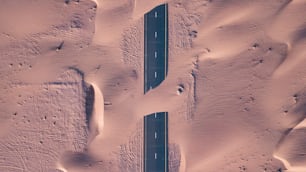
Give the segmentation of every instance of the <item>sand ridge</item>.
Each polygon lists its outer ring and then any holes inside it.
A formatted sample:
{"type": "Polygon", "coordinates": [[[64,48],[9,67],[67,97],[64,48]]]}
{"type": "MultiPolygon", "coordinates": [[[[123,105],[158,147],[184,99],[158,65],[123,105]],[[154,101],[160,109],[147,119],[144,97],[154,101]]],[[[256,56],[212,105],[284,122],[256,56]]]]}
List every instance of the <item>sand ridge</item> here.
{"type": "Polygon", "coordinates": [[[163,1],[127,0],[75,0],[50,2],[18,1],[3,2],[0,13],[9,18],[0,17],[0,31],[1,73],[0,119],[1,126],[0,171],[88,171],[133,172],[142,170],[142,120],[144,115],[158,111],[169,111],[169,171],[191,172],[206,171],[246,172],[305,171],[304,141],[305,133],[305,86],[306,78],[305,59],[305,2],[301,0],[242,1],[234,0],[175,0],[163,1]],[[143,14],[163,2],[169,2],[169,69],[167,79],[158,87],[143,96],[143,14]]]}

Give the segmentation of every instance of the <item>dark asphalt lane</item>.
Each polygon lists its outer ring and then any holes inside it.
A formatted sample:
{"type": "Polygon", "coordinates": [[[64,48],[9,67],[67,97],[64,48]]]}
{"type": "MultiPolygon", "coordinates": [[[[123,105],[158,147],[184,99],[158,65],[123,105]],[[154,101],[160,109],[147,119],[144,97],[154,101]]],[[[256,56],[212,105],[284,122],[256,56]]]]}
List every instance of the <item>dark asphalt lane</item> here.
{"type": "Polygon", "coordinates": [[[159,85],[166,78],[168,69],[168,6],[166,3],[155,8],[149,12],[144,16],[144,57],[144,94],[151,89],[153,89],[159,85]]]}
{"type": "MultiPolygon", "coordinates": [[[[149,90],[157,87],[166,78],[168,69],[168,6],[166,3],[155,8],[149,12],[144,16],[144,77],[144,94],[146,94],[149,90]]],[[[148,115],[144,117],[144,167],[144,172],[168,172],[168,112],[159,112],[148,115]]]]}
{"type": "Polygon", "coordinates": [[[168,117],[168,113],[166,112],[157,112],[159,113],[155,113],[145,116],[144,121],[144,172],[168,172],[168,117]]]}

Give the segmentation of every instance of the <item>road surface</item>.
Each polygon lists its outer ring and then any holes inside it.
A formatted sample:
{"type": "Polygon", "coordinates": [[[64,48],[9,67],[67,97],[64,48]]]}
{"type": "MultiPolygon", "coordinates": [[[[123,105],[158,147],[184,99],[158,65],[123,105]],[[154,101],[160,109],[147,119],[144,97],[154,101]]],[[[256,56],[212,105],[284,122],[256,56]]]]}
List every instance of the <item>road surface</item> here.
{"type": "Polygon", "coordinates": [[[168,172],[168,113],[166,112],[157,112],[159,113],[155,113],[145,116],[144,121],[144,172],[168,172]]]}
{"type": "MultiPolygon", "coordinates": [[[[155,8],[149,12],[144,16],[144,77],[144,95],[150,90],[156,88],[166,78],[168,69],[168,6],[166,3],[155,8]]],[[[159,112],[148,115],[144,117],[144,162],[143,166],[144,168],[144,172],[168,172],[168,112],[159,112]]]]}
{"type": "Polygon", "coordinates": [[[151,89],[153,89],[159,85],[166,78],[168,69],[168,6],[166,3],[155,8],[149,12],[144,16],[144,94],[151,89]]]}

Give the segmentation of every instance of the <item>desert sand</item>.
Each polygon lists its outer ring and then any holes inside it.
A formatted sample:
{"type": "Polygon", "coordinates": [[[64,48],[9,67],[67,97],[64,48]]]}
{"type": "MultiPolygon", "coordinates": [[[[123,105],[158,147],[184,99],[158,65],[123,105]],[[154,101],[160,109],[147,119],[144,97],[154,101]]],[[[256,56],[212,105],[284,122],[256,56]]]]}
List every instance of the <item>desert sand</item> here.
{"type": "Polygon", "coordinates": [[[0,8],[0,79],[0,172],[7,172],[99,172],[142,172],[143,116],[154,112],[169,111],[169,172],[306,172],[306,124],[305,120],[306,86],[306,10],[306,0],[244,0],[165,0],[59,0],[55,1],[33,0],[2,0],[0,8]],[[167,79],[159,86],[143,96],[143,55],[143,15],[161,3],[169,3],[169,69],[167,79]]]}

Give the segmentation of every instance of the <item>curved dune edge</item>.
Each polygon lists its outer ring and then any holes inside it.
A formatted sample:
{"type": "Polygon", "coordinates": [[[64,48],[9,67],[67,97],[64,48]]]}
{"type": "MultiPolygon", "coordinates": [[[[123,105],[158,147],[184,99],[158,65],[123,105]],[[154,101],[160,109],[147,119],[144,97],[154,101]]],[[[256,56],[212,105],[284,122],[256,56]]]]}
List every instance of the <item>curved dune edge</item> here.
{"type": "Polygon", "coordinates": [[[63,172],[69,172],[60,164],[62,163],[57,163],[56,166],[57,170],[59,170],[63,172]]]}
{"type": "MultiPolygon", "coordinates": [[[[104,126],[104,98],[102,93],[98,86],[94,83],[87,82],[93,87],[94,91],[94,101],[92,118],[89,124],[90,126],[89,125],[90,130],[89,143],[95,140],[96,136],[102,135],[101,134],[104,126]]],[[[60,161],[56,164],[56,168],[64,172],[67,172],[72,171],[67,169],[65,163],[64,163],[61,161],[60,161]]]]}
{"type": "Polygon", "coordinates": [[[99,0],[91,0],[96,3],[97,7],[99,7],[99,0]]]}
{"type": "Polygon", "coordinates": [[[294,129],[299,129],[306,128],[306,119],[304,119],[304,120],[294,127],[294,129]]]}
{"type": "Polygon", "coordinates": [[[94,97],[95,97],[94,101],[93,114],[92,119],[90,122],[90,127],[98,132],[98,134],[101,134],[102,131],[104,126],[104,100],[103,95],[99,88],[96,84],[92,83],[89,83],[93,86],[94,92],[94,97]]]}
{"type": "Polygon", "coordinates": [[[285,159],[280,157],[279,156],[274,154],[273,157],[281,161],[284,165],[287,170],[285,171],[290,172],[304,172],[306,171],[306,167],[292,167],[289,162],[285,159]]]}
{"type": "MultiPolygon", "coordinates": [[[[273,157],[279,160],[283,163],[286,168],[288,172],[305,172],[306,170],[306,165],[304,166],[292,166],[292,164],[285,158],[287,157],[283,157],[276,151],[275,153],[274,151],[273,157]]],[[[291,135],[289,134],[295,131],[295,130],[304,129],[306,126],[306,121],[305,119],[302,121],[293,128],[286,136],[291,135]]]]}

